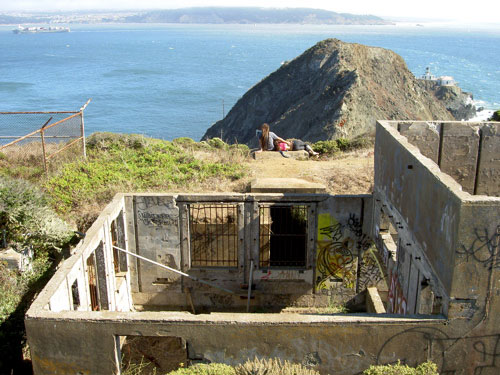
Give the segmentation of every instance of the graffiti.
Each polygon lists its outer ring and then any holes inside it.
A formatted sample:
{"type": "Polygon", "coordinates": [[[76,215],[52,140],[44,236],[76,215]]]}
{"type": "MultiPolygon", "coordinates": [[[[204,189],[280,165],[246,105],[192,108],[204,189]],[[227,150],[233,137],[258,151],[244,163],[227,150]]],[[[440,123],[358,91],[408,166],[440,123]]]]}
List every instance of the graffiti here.
{"type": "Polygon", "coordinates": [[[391,276],[390,281],[390,285],[388,295],[388,312],[398,314],[407,314],[407,302],[403,292],[403,290],[399,282],[398,277],[395,271],[391,276]]]}
{"type": "Polygon", "coordinates": [[[149,226],[157,226],[178,225],[178,217],[170,215],[166,213],[157,214],[144,211],[138,211],[138,217],[144,225],[149,226]]]}
{"type": "Polygon", "coordinates": [[[318,230],[316,272],[317,270],[316,284],[318,289],[330,289],[339,283],[342,283],[343,287],[354,289],[356,282],[356,257],[371,246],[372,242],[367,236],[363,234],[361,221],[353,214],[350,214],[349,218],[345,224],[342,224],[328,214],[320,214],[318,217],[318,230]]]}
{"type": "Polygon", "coordinates": [[[358,290],[363,290],[369,287],[374,286],[376,287],[380,282],[386,279],[387,275],[381,259],[376,249],[371,248],[362,254],[360,265],[359,264],[360,270],[358,280],[358,290]]]}
{"type": "Polygon", "coordinates": [[[353,241],[349,238],[342,238],[342,226],[339,222],[331,226],[319,228],[320,235],[325,239],[318,241],[317,264],[317,285],[319,289],[329,289],[332,280],[339,280],[351,287],[355,286],[354,285],[355,274],[353,264],[354,257],[352,253],[353,241]]]}
{"type": "Polygon", "coordinates": [[[438,365],[440,374],[450,374],[468,373],[477,375],[498,374],[500,362],[500,334],[460,337],[450,337],[442,330],[432,327],[416,327],[397,333],[384,343],[377,354],[377,364],[387,364],[394,363],[400,360],[404,364],[414,366],[427,360],[431,360],[438,365]],[[404,349],[409,342],[412,346],[410,353],[404,349]],[[467,352],[467,356],[462,355],[467,352]]]}
{"type": "Polygon", "coordinates": [[[474,231],[475,238],[469,246],[461,245],[461,250],[455,251],[459,255],[465,256],[465,263],[472,259],[482,264],[486,268],[490,270],[496,268],[500,268],[500,257],[498,257],[500,234],[500,225],[498,225],[494,233],[490,234],[486,228],[481,230],[476,228],[474,231]]]}
{"type": "Polygon", "coordinates": [[[226,308],[230,308],[233,304],[233,300],[232,296],[228,295],[223,295],[211,293],[212,294],[208,294],[208,296],[213,306],[217,308],[222,308],[222,309],[226,308]]]}
{"type": "Polygon", "coordinates": [[[301,279],[299,275],[297,270],[276,270],[274,271],[268,270],[267,273],[259,278],[263,281],[267,281],[271,279],[276,280],[274,279],[290,280],[297,279],[301,279]]]}
{"type": "Polygon", "coordinates": [[[136,203],[138,209],[143,210],[149,209],[149,208],[158,206],[163,207],[174,207],[174,205],[173,200],[166,198],[168,197],[156,196],[143,196],[141,197],[137,197],[136,203]]]}

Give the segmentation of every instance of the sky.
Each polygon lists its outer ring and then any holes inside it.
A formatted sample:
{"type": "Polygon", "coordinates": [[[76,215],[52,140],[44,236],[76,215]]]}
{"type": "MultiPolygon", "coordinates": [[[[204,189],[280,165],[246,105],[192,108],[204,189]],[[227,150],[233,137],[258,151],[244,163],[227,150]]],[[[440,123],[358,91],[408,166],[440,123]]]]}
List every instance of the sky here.
{"type": "Polygon", "coordinates": [[[84,10],[104,10],[161,9],[202,6],[249,6],[282,8],[300,7],[324,9],[339,12],[357,14],[369,14],[384,17],[402,17],[459,21],[466,21],[470,23],[500,23],[500,0],[476,0],[472,2],[456,0],[422,0],[418,1],[400,0],[353,0],[345,1],[323,0],[212,0],[205,1],[197,0],[185,0],[181,1],[171,0],[0,0],[0,12],[31,11],[61,11],[84,10]]]}

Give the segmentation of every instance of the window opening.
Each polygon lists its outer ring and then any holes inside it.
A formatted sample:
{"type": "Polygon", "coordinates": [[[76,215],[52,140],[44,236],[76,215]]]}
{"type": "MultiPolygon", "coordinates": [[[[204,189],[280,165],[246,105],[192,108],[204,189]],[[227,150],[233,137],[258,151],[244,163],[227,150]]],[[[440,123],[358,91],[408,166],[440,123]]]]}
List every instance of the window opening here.
{"type": "Polygon", "coordinates": [[[99,299],[97,281],[97,275],[96,268],[95,255],[93,252],[86,261],[87,265],[88,281],[92,311],[100,311],[99,303],[99,299]]]}
{"type": "Polygon", "coordinates": [[[238,267],[238,213],[236,204],[225,204],[201,203],[189,205],[189,227],[190,231],[191,267],[238,267]]]}
{"type": "Polygon", "coordinates": [[[80,301],[78,285],[78,281],[76,278],[71,287],[71,291],[72,299],[73,310],[78,310],[78,309],[80,306],[80,301]]]}
{"type": "Polygon", "coordinates": [[[259,211],[260,267],[306,267],[308,209],[308,205],[261,205],[259,211]]]}

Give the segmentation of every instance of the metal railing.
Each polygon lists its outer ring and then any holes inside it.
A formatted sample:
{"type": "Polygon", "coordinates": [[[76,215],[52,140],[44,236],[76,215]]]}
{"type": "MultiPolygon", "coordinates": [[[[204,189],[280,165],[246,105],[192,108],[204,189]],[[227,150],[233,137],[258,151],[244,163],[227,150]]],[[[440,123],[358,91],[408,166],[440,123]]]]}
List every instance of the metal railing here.
{"type": "Polygon", "coordinates": [[[199,203],[189,205],[190,247],[191,245],[191,266],[196,267],[238,267],[238,208],[236,204],[199,203]]]}
{"type": "Polygon", "coordinates": [[[79,154],[86,158],[86,150],[84,120],[84,110],[90,102],[90,98],[79,111],[39,112],[0,112],[0,150],[6,157],[21,158],[27,158],[31,162],[38,162],[43,163],[43,169],[47,174],[49,161],[56,156],[77,143],[81,143],[79,154]]]}

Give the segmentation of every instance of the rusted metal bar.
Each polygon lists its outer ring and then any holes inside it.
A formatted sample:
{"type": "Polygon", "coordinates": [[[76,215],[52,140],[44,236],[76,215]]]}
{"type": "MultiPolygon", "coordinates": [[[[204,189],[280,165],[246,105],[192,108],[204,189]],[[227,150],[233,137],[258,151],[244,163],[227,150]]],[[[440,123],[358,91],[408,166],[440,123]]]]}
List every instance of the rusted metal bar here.
{"type": "Polygon", "coordinates": [[[44,168],[46,174],[48,173],[47,160],[46,150],[45,143],[44,135],[44,131],[43,126],[40,130],[42,147],[43,160],[44,168]]]}
{"type": "Polygon", "coordinates": [[[47,155],[47,160],[51,158],[61,152],[68,148],[72,145],[79,141],[82,138],[78,138],[73,141],[69,143],[59,150],[48,156],[47,155]]]}
{"type": "Polygon", "coordinates": [[[17,114],[72,114],[79,113],[79,111],[39,111],[37,112],[0,112],[0,115],[6,114],[10,115],[17,114]]]}
{"type": "Polygon", "coordinates": [[[53,117],[51,116],[42,126],[40,130],[41,139],[42,147],[43,158],[44,168],[46,175],[48,172],[47,159],[44,134],[44,129],[50,121],[51,121],[53,117]]]}
{"type": "MultiPolygon", "coordinates": [[[[60,139],[75,138],[72,136],[45,136],[47,135],[43,136],[47,139],[58,138],[56,139],[60,139]]],[[[24,136],[0,136],[0,139],[16,139],[24,136]]],[[[42,138],[39,136],[32,136],[27,138],[37,138],[35,139],[42,138]]]]}
{"type": "Polygon", "coordinates": [[[189,278],[200,283],[208,285],[226,292],[232,294],[236,294],[235,292],[204,280],[199,279],[196,277],[188,274],[176,269],[169,267],[157,262],[126,250],[115,246],[112,247],[127,254],[148,262],[170,271],[189,278]]]}
{"type": "Polygon", "coordinates": [[[80,115],[80,112],[75,113],[77,114],[73,114],[73,115],[58,121],[52,124],[48,125],[45,129],[46,130],[50,128],[60,124],[64,122],[80,115]]]}
{"type": "Polygon", "coordinates": [[[37,129],[37,130],[24,136],[20,137],[20,138],[5,145],[1,146],[0,145],[0,150],[4,149],[5,148],[15,144],[21,141],[30,137],[35,134],[39,133],[40,131],[40,129],[37,129]]]}

